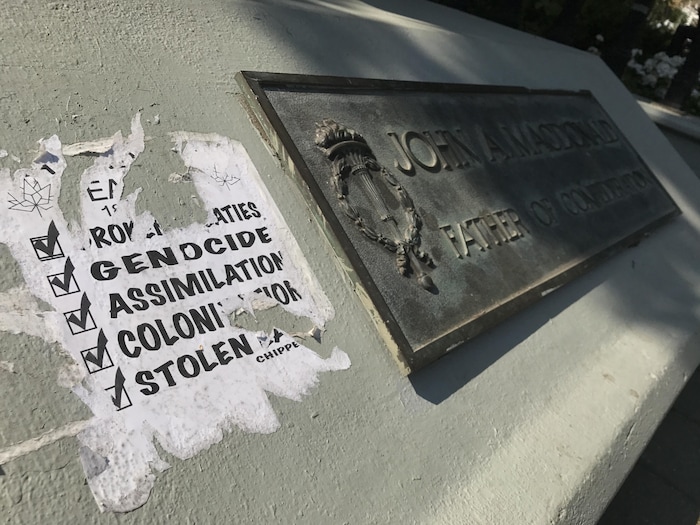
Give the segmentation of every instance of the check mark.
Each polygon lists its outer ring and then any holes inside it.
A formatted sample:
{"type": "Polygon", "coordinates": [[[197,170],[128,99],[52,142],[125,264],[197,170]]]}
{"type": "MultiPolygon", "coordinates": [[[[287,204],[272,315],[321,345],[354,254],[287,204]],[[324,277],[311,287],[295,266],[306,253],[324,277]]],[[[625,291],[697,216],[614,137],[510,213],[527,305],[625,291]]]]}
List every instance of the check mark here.
{"type": "Polygon", "coordinates": [[[91,374],[114,366],[106,346],[108,341],[102,329],[100,329],[97,340],[97,346],[83,351],[81,353],[86,367],[91,374]]]}
{"type": "Polygon", "coordinates": [[[89,307],[92,305],[87,296],[88,295],[84,293],[81,301],[81,305],[79,310],[74,311],[67,314],[67,320],[71,323],[83,329],[86,328],[89,316],[89,307]]]}
{"type": "Polygon", "coordinates": [[[80,290],[73,276],[75,268],[69,256],[66,260],[63,273],[51,275],[47,277],[54,293],[57,297],[79,292],[80,290]]]}
{"type": "Polygon", "coordinates": [[[89,310],[91,303],[84,292],[81,301],[80,309],[64,313],[64,315],[73,335],[94,329],[96,326],[89,310]]]}
{"type": "Polygon", "coordinates": [[[32,245],[39,260],[46,260],[58,258],[64,255],[58,242],[59,232],[53,220],[52,220],[49,226],[48,231],[46,236],[35,237],[30,239],[32,245]]]}
{"type": "Polygon", "coordinates": [[[125,378],[119,367],[118,366],[115,378],[115,385],[104,390],[108,391],[113,389],[115,394],[111,396],[111,400],[118,411],[122,410],[131,406],[133,406],[124,386],[125,378]]]}

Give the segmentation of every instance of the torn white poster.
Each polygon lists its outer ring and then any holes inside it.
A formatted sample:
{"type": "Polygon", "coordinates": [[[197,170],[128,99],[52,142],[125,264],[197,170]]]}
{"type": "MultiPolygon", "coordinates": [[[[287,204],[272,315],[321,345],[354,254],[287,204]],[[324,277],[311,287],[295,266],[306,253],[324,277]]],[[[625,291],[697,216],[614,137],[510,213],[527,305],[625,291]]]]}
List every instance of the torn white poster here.
{"type": "Polygon", "coordinates": [[[236,426],[250,432],[273,432],[279,425],[267,394],[298,400],[316,384],[319,372],[349,368],[348,356],[336,348],[326,360],[272,326],[267,333],[255,333],[231,326],[228,315],[237,309],[276,305],[321,326],[333,315],[332,307],[311,275],[298,248],[242,145],[219,135],[173,133],[176,151],[208,212],[207,222],[165,232],[148,212],[136,215],[137,192],[122,198],[124,177],[144,149],[144,136],[138,115],[127,138],[118,133],[109,139],[63,148],[57,136],[41,141],[41,155],[26,169],[0,171],[0,193],[10,197],[0,208],[0,238],[20,264],[29,292],[53,307],[56,314],[43,317],[50,332],[81,367],[85,376],[72,388],[95,414],[90,426],[79,434],[81,457],[92,493],[103,510],[128,511],[146,502],[156,471],[167,467],[158,456],[153,439],[178,458],[188,458],[222,439],[223,432],[236,426]],[[81,224],[67,224],[58,204],[66,153],[77,154],[87,151],[96,156],[94,164],[82,174],[80,185],[81,224]]]}

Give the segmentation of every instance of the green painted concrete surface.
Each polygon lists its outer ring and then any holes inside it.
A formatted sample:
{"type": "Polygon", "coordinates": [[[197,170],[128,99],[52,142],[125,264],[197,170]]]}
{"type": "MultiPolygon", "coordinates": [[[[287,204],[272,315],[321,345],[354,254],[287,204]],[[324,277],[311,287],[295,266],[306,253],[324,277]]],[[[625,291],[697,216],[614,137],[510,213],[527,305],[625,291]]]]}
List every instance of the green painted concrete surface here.
{"type": "MultiPolygon", "coordinates": [[[[145,150],[127,178],[125,194],[140,186],[139,208],[150,210],[165,228],[189,225],[204,213],[190,185],[168,183],[168,176],[182,167],[170,150],[169,132],[182,130],[223,135],[243,143],[336,312],[320,341],[307,344],[325,359],[336,345],[351,357],[350,370],[323,374],[316,389],[300,403],[270,396],[281,425],[275,433],[263,435],[234,430],[207,450],[184,462],[161,451],[171,468],[159,474],[146,505],[128,514],[99,513],[78,458],[79,441],[70,435],[39,447],[37,439],[89,419],[89,410],[59,382],[62,374],[71,374],[70,363],[57,346],[30,335],[0,333],[0,453],[13,453],[0,472],[0,523],[70,523],[595,523],[672,401],[698,363],[700,224],[700,185],[694,175],[599,59],[428,3],[375,0],[346,2],[209,0],[45,2],[30,0],[0,4],[0,148],[7,151],[0,168],[24,167],[35,157],[38,139],[56,134],[66,143],[99,139],[128,128],[133,116],[140,111],[147,139],[145,150]],[[250,124],[233,75],[248,70],[591,90],[681,206],[683,215],[647,239],[412,378],[402,377],[296,188],[250,124]]],[[[68,216],[77,217],[77,180],[89,161],[70,157],[60,205],[68,216]]],[[[265,329],[310,330],[311,323],[274,310],[240,323],[265,329]]],[[[22,285],[21,275],[7,250],[0,250],[0,294],[22,285]]]]}

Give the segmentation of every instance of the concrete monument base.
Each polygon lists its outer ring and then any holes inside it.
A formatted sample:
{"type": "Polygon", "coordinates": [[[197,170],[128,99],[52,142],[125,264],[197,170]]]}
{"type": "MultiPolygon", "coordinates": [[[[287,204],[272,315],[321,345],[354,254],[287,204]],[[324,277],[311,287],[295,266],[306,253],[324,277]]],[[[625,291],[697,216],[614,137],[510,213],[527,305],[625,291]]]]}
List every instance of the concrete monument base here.
{"type": "MultiPolygon", "coordinates": [[[[22,167],[45,177],[65,159],[60,197],[47,197],[66,219],[58,240],[80,237],[81,202],[94,164],[119,150],[125,155],[124,197],[141,187],[133,214],[150,211],[165,237],[213,220],[202,203],[221,197],[215,190],[203,197],[196,178],[210,169],[186,144],[215,146],[239,161],[236,174],[257,172],[265,190],[245,200],[231,196],[232,215],[242,202],[255,220],[248,202],[270,205],[270,227],[256,238],[285,242],[285,264],[298,267],[299,286],[280,287],[313,300],[307,310],[280,303],[273,307],[263,290],[231,319],[239,346],[193,346],[161,359],[142,373],[171,358],[179,384],[169,387],[164,374],[155,379],[162,391],[150,399],[132,374],[108,392],[97,389],[100,375],[138,363],[111,340],[106,344],[115,366],[96,373],[97,349],[65,345],[66,333],[42,328],[73,322],[89,329],[86,303],[54,312],[53,302],[36,291],[48,285],[6,246],[0,249],[0,509],[8,523],[112,523],[112,510],[131,510],[119,522],[276,523],[595,523],[700,359],[700,181],[632,97],[599,58],[429,3],[386,0],[323,2],[176,0],[155,3],[138,0],[84,4],[29,0],[20,7],[5,2],[0,9],[0,171],[6,182],[22,167]],[[252,125],[233,76],[240,70],[591,91],[679,206],[682,214],[641,241],[484,334],[407,378],[400,372],[300,192],[252,125]],[[109,138],[120,128],[127,138],[81,146],[83,154],[40,156],[36,141],[56,135],[63,146],[109,138]],[[124,416],[167,394],[177,401],[146,417],[124,416]],[[239,375],[227,390],[206,390],[207,379],[226,370],[239,375]],[[118,413],[110,405],[121,384],[134,405],[118,413]],[[133,117],[141,112],[142,143],[133,117]],[[143,152],[115,148],[141,143],[143,152]],[[195,431],[190,427],[194,414],[204,422],[195,431]],[[213,371],[190,378],[195,366],[213,371]],[[277,217],[292,233],[279,234],[277,217]],[[78,363],[83,349],[94,357],[78,363]],[[142,438],[147,427],[156,443],[142,438]]],[[[140,271],[135,253],[146,254],[146,228],[119,260],[146,279],[155,266],[140,271]]],[[[18,249],[56,250],[50,230],[18,249]]],[[[77,269],[94,245],[67,244],[77,269]]],[[[57,270],[50,276],[71,293],[70,272],[57,270]]],[[[217,171],[211,179],[235,188],[258,188],[250,181],[237,186],[217,171]]],[[[88,272],[74,274],[96,290],[104,284],[88,272]]],[[[90,297],[96,309],[108,304],[109,293],[90,297]]],[[[105,330],[120,328],[107,320],[105,330]]]]}

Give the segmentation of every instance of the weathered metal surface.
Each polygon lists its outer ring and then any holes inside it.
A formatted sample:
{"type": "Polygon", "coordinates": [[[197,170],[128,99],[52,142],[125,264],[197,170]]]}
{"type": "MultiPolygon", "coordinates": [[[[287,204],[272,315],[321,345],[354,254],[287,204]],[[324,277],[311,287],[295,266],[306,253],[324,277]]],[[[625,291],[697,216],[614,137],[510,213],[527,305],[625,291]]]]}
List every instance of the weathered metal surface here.
{"type": "Polygon", "coordinates": [[[262,131],[306,189],[313,208],[320,210],[322,221],[330,226],[341,256],[348,259],[377,312],[399,357],[413,371],[496,324],[587,269],[598,260],[636,241],[653,226],[678,213],[677,207],[594,97],[588,92],[535,91],[513,88],[376,81],[337,78],[245,73],[238,77],[262,131]]]}

